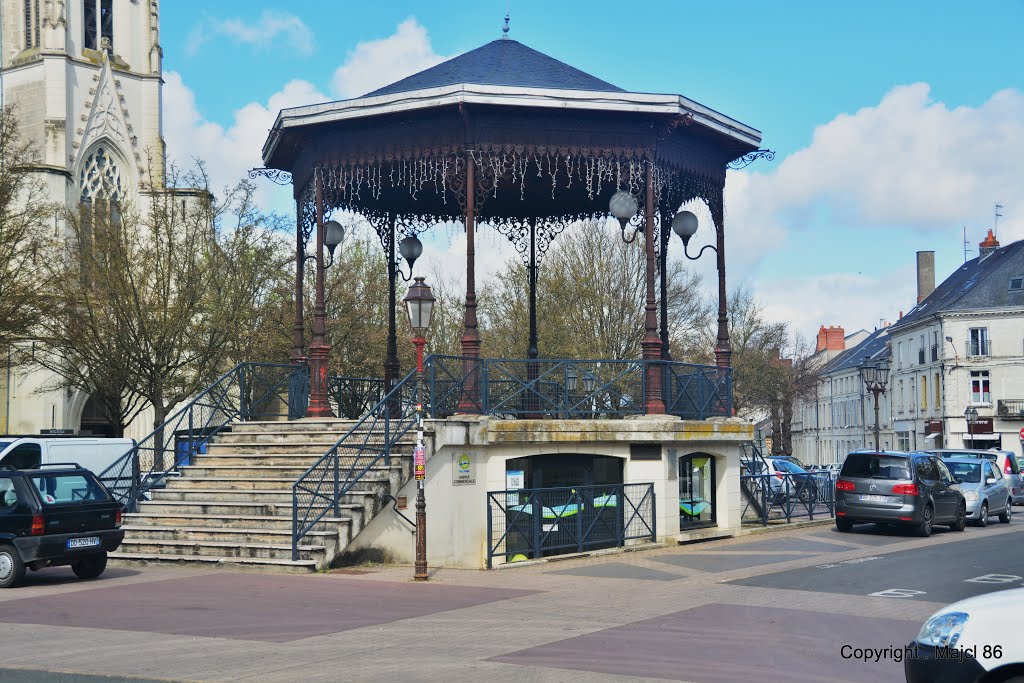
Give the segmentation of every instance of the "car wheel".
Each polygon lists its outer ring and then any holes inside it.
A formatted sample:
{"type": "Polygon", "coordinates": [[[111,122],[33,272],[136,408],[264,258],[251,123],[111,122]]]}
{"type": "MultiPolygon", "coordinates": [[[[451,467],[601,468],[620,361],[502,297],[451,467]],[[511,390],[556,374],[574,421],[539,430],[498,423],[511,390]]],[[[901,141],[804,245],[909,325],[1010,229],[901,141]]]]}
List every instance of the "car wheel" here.
{"type": "Polygon", "coordinates": [[[917,535],[924,537],[928,537],[932,534],[933,524],[933,518],[934,514],[931,505],[927,505],[923,512],[922,521],[916,528],[917,535]]]}
{"type": "Polygon", "coordinates": [[[1000,514],[999,518],[1001,523],[1008,524],[1011,522],[1012,516],[1012,503],[1008,500],[1005,507],[1004,512],[1000,514]]]}
{"type": "Polygon", "coordinates": [[[13,546],[7,545],[0,545],[0,588],[8,588],[13,587],[20,583],[24,576],[25,572],[25,567],[18,552],[13,546]]]}
{"type": "Polygon", "coordinates": [[[961,502],[958,506],[956,515],[955,515],[954,520],[949,526],[950,530],[958,532],[964,531],[967,525],[966,512],[966,508],[965,503],[961,502]]]}
{"type": "Polygon", "coordinates": [[[76,576],[83,579],[94,579],[101,575],[105,570],[107,563],[107,555],[104,551],[104,553],[83,558],[72,563],[71,567],[76,576]]]}
{"type": "Polygon", "coordinates": [[[799,499],[802,504],[807,505],[814,501],[816,497],[815,493],[810,483],[806,483],[799,493],[799,499]]]}
{"type": "Polygon", "coordinates": [[[853,522],[849,520],[836,518],[836,524],[837,530],[844,533],[852,531],[853,526],[853,522]]]}
{"type": "Polygon", "coordinates": [[[979,518],[977,523],[979,527],[984,527],[988,525],[989,509],[988,509],[987,501],[982,504],[980,511],[979,518]]]}

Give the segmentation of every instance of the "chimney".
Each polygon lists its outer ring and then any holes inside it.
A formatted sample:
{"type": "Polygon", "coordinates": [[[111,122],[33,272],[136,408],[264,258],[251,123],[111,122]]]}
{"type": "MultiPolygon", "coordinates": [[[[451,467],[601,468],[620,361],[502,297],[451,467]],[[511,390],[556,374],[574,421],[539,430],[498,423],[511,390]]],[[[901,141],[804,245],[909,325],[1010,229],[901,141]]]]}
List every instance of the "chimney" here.
{"type": "Polygon", "coordinates": [[[917,251],[917,302],[920,303],[934,291],[935,287],[935,251],[917,251]]]}
{"type": "Polygon", "coordinates": [[[830,326],[826,331],[826,348],[830,351],[841,351],[845,350],[845,332],[843,327],[839,326],[830,326]]]}
{"type": "Polygon", "coordinates": [[[992,230],[990,228],[986,237],[979,245],[979,261],[985,258],[998,248],[1000,244],[994,235],[992,230]]]}
{"type": "Polygon", "coordinates": [[[816,349],[815,353],[821,352],[827,348],[827,333],[826,329],[824,325],[822,325],[819,330],[817,337],[816,349]]]}

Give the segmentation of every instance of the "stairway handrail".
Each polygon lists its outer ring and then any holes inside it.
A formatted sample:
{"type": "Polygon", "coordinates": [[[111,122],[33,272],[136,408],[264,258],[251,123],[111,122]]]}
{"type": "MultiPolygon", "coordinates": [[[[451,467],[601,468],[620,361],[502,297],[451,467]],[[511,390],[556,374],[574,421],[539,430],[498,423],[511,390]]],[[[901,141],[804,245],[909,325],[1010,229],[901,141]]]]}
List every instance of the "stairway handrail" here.
{"type": "Polygon", "coordinates": [[[185,462],[189,461],[214,436],[222,431],[236,419],[251,414],[251,409],[278,395],[278,390],[289,382],[294,373],[307,371],[305,366],[292,364],[240,362],[173,413],[161,424],[99,474],[99,478],[127,511],[134,511],[139,499],[152,488],[160,485],[185,462]],[[246,376],[252,381],[256,369],[289,370],[283,376],[269,383],[258,396],[247,397],[246,376]],[[164,460],[168,441],[174,439],[179,431],[187,431],[188,448],[182,451],[175,446],[169,467],[164,460]],[[140,460],[140,452],[151,449],[154,454],[152,465],[144,473],[140,460]]]}

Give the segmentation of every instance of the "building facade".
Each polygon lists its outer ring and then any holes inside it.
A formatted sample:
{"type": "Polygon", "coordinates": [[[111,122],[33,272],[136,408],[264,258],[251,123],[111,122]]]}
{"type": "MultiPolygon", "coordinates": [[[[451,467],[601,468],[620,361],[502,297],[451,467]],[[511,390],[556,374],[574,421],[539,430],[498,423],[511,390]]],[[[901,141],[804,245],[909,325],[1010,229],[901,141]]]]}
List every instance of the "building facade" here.
{"type": "MultiPolygon", "coordinates": [[[[0,0],[0,96],[3,105],[14,105],[24,141],[33,143],[40,158],[34,169],[53,202],[75,207],[80,202],[131,202],[141,206],[146,191],[163,189],[164,145],[161,133],[162,52],[159,41],[159,2],[153,0],[0,0]]],[[[0,377],[0,433],[29,434],[48,429],[63,429],[81,433],[105,433],[110,425],[85,393],[57,388],[56,378],[48,373],[9,362],[0,377]]],[[[64,229],[56,213],[52,228],[58,238],[64,229]]],[[[140,430],[146,430],[145,420],[138,420],[140,430]]],[[[31,356],[34,347],[19,350],[31,356]]]]}
{"type": "MultiPolygon", "coordinates": [[[[901,450],[932,448],[1000,448],[1022,454],[1020,433],[1024,423],[1024,240],[1001,247],[990,230],[985,241],[980,244],[979,257],[966,262],[932,291],[927,280],[919,291],[919,303],[890,329],[892,352],[890,388],[893,393],[893,425],[897,447],[901,450]],[[972,407],[979,417],[969,426],[964,412],[972,407]]],[[[922,271],[928,272],[919,255],[919,287],[922,271]]]]}

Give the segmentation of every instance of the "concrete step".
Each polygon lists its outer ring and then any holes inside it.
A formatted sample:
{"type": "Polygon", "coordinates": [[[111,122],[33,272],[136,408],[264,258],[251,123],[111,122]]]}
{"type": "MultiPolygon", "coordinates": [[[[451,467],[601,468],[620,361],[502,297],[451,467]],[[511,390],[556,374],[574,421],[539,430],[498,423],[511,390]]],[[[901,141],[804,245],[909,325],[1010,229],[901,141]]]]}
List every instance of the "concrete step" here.
{"type": "MultiPolygon", "coordinates": [[[[203,503],[212,502],[241,502],[280,504],[292,505],[293,493],[291,488],[283,489],[266,489],[248,490],[208,488],[194,489],[169,488],[158,490],[153,492],[152,502],[175,501],[186,501],[203,503]]],[[[375,497],[387,491],[369,488],[352,490],[346,495],[348,499],[341,502],[352,503],[364,497],[375,497]]],[[[380,489],[387,488],[381,485],[380,489]]]]}
{"type": "MultiPolygon", "coordinates": [[[[240,491],[290,490],[295,482],[295,478],[255,477],[246,477],[187,477],[171,479],[165,488],[151,490],[154,497],[157,492],[170,490],[179,491],[198,489],[230,489],[240,491]]],[[[375,472],[371,471],[362,477],[357,485],[360,490],[375,490],[379,492],[387,492],[391,484],[391,472],[375,472]]]]}
{"type": "MultiPolygon", "coordinates": [[[[193,462],[193,466],[248,465],[295,466],[308,468],[323,457],[325,453],[293,452],[226,452],[219,449],[212,452],[197,455],[193,462]]],[[[391,464],[395,464],[412,459],[412,449],[407,452],[393,452],[391,456],[391,464]]],[[[344,465],[351,464],[357,457],[350,455],[342,455],[339,462],[344,465]]],[[[368,456],[360,456],[359,460],[364,461],[368,456]]],[[[380,464],[385,464],[383,458],[380,464]]]]}
{"type": "Polygon", "coordinates": [[[304,419],[288,421],[239,421],[232,424],[231,428],[233,432],[285,431],[298,433],[311,432],[332,432],[339,431],[343,433],[357,424],[358,420],[342,419],[321,419],[304,419]]]}
{"type": "MultiPolygon", "coordinates": [[[[160,515],[141,513],[130,513],[123,516],[125,524],[131,526],[192,527],[215,527],[241,529],[246,528],[262,528],[292,531],[292,516],[243,515],[210,515],[181,513],[160,515]]],[[[329,514],[314,525],[313,530],[328,531],[352,524],[352,519],[348,517],[334,518],[329,514]]],[[[342,514],[362,514],[362,506],[349,505],[342,508],[342,514]]]]}
{"type": "MultiPolygon", "coordinates": [[[[292,560],[292,544],[250,543],[242,543],[184,540],[161,540],[130,538],[126,537],[118,551],[131,554],[223,557],[234,558],[292,560]]],[[[298,550],[300,560],[313,560],[319,565],[326,564],[327,546],[321,545],[299,545],[298,550]]]]}
{"type": "MultiPolygon", "coordinates": [[[[207,453],[213,455],[283,453],[321,457],[335,446],[336,441],[324,442],[282,442],[236,442],[232,443],[224,442],[217,442],[209,444],[207,448],[207,453]]],[[[360,441],[345,441],[338,446],[338,450],[343,455],[357,455],[363,452],[383,452],[383,440],[372,442],[364,447],[364,443],[360,441]]],[[[393,453],[400,452],[407,452],[411,453],[415,445],[413,442],[401,442],[391,449],[393,453]]]]}
{"type": "MultiPolygon", "coordinates": [[[[211,542],[240,544],[253,543],[290,544],[292,537],[291,529],[242,528],[158,526],[154,525],[128,525],[122,526],[127,538],[134,541],[153,540],[211,542]]],[[[304,537],[304,543],[324,546],[337,545],[341,542],[338,529],[309,531],[304,537]]]]}
{"type": "Polygon", "coordinates": [[[109,558],[116,564],[127,566],[170,565],[179,565],[203,567],[219,567],[233,570],[248,569],[259,571],[270,571],[296,573],[310,573],[317,570],[317,563],[313,560],[305,560],[293,561],[289,559],[245,558],[221,557],[194,555],[170,555],[138,553],[116,552],[110,554],[109,558]]]}
{"type": "MultiPolygon", "coordinates": [[[[182,479],[197,478],[235,478],[243,476],[248,479],[263,478],[289,479],[293,482],[307,472],[308,467],[255,465],[243,465],[206,467],[201,465],[193,465],[181,468],[182,479]]],[[[395,463],[389,467],[382,464],[367,466],[361,462],[358,467],[358,472],[367,469],[365,476],[373,473],[386,475],[392,472],[400,473],[402,469],[401,465],[395,463]]],[[[344,467],[341,472],[343,477],[347,474],[344,467]]]]}
{"type": "Polygon", "coordinates": [[[139,503],[139,513],[151,516],[204,515],[254,517],[265,516],[269,517],[288,516],[292,515],[292,504],[290,500],[282,503],[268,502],[236,501],[232,502],[220,501],[188,501],[155,500],[139,503]]]}

